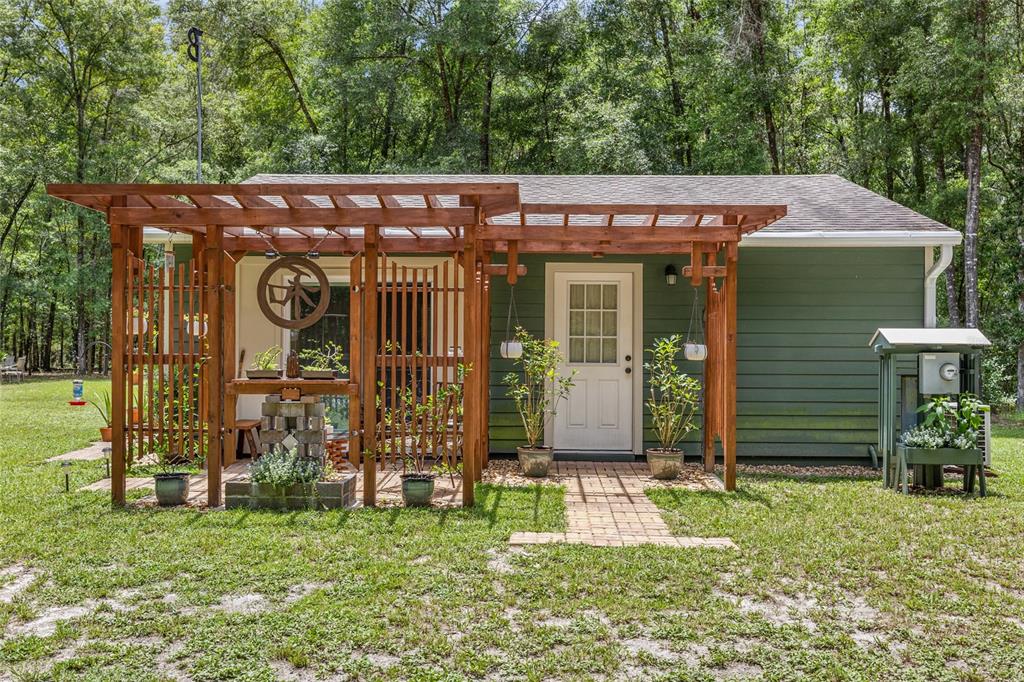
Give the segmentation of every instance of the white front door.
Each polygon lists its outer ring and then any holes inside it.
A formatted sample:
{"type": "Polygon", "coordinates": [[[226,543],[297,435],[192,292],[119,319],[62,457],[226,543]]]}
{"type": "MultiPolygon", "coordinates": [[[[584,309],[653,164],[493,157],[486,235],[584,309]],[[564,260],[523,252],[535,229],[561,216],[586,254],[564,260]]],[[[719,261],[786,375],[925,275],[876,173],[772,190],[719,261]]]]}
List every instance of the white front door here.
{"type": "Polygon", "coordinates": [[[641,367],[640,359],[634,357],[633,272],[613,272],[555,271],[554,277],[553,314],[553,338],[559,342],[566,361],[565,371],[575,370],[575,385],[567,401],[559,405],[553,428],[553,446],[559,450],[633,452],[633,372],[641,367]]]}

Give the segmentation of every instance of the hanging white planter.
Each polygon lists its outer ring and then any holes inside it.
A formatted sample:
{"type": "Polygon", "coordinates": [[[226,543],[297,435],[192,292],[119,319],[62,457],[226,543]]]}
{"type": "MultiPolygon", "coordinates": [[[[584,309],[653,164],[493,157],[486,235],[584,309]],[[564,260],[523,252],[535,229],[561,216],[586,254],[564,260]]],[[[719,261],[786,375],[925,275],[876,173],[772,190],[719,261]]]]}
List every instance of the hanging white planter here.
{"type": "Polygon", "coordinates": [[[517,359],[521,357],[523,353],[523,347],[521,342],[512,340],[501,341],[500,350],[501,357],[507,359],[517,359]]]}
{"type": "Polygon", "coordinates": [[[132,334],[136,336],[147,333],[148,328],[148,319],[144,317],[132,317],[132,334]]]}
{"type": "Polygon", "coordinates": [[[194,320],[189,322],[189,327],[193,336],[202,337],[206,335],[207,331],[207,321],[194,320]]]}
{"type": "Polygon", "coordinates": [[[689,343],[684,344],[684,357],[690,361],[704,361],[707,356],[707,348],[705,344],[689,343]]]}

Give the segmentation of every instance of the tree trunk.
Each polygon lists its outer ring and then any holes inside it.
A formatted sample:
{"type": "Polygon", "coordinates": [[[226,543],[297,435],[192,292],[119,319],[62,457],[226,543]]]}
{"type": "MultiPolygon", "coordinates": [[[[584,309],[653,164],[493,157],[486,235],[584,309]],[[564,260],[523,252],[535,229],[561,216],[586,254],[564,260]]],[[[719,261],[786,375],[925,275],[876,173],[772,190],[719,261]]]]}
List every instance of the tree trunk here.
{"type": "MultiPolygon", "coordinates": [[[[957,328],[962,327],[962,321],[960,310],[957,280],[956,276],[957,270],[957,265],[955,257],[946,270],[943,276],[945,284],[946,300],[948,323],[950,327],[957,328]]],[[[944,195],[947,188],[946,158],[943,147],[939,146],[935,151],[935,176],[937,191],[940,195],[944,195]]]]}
{"type": "Polygon", "coordinates": [[[40,352],[40,365],[41,369],[48,371],[52,370],[52,349],[54,332],[57,298],[55,292],[51,298],[44,333],[43,343],[40,352]]]}
{"type": "Polygon", "coordinates": [[[891,96],[884,76],[879,76],[879,83],[885,131],[884,150],[883,154],[884,160],[884,173],[885,195],[891,201],[894,197],[895,171],[893,161],[892,121],[891,104],[891,96]]]}
{"type": "Polygon", "coordinates": [[[689,168],[692,160],[692,151],[689,139],[689,133],[681,131],[680,127],[685,125],[685,103],[683,98],[681,85],[676,73],[670,38],[670,29],[673,23],[670,15],[671,9],[667,7],[665,2],[659,2],[657,7],[659,24],[661,33],[661,41],[669,80],[672,103],[674,129],[673,134],[676,160],[682,169],[689,168]]]}
{"type": "Polygon", "coordinates": [[[763,105],[763,113],[766,131],[768,148],[771,164],[772,174],[777,175],[781,173],[781,169],[780,156],[777,139],[778,135],[773,110],[770,103],[766,100],[763,105]]]}
{"type": "Polygon", "coordinates": [[[268,35],[262,34],[257,35],[273,52],[281,64],[290,83],[292,89],[309,128],[313,134],[319,134],[318,128],[308,108],[300,87],[283,51],[279,44],[272,38],[268,35]]]}
{"type": "Polygon", "coordinates": [[[764,123],[772,174],[781,174],[781,168],[777,128],[767,81],[766,34],[764,11],[762,0],[748,0],[748,14],[751,24],[752,43],[751,48],[755,58],[755,87],[757,91],[757,96],[761,103],[761,111],[764,123]]]}
{"type": "Polygon", "coordinates": [[[977,259],[977,247],[980,216],[981,165],[983,146],[984,124],[984,103],[986,90],[987,68],[986,46],[987,40],[988,0],[975,0],[973,5],[975,41],[981,63],[975,76],[976,83],[970,114],[970,134],[965,159],[967,187],[964,252],[965,322],[968,327],[979,327],[979,301],[977,259]]]}
{"type": "Polygon", "coordinates": [[[485,69],[485,84],[482,109],[480,141],[480,172],[486,174],[491,172],[491,141],[490,137],[491,127],[491,116],[494,80],[494,74],[492,60],[488,58],[485,69]]]}

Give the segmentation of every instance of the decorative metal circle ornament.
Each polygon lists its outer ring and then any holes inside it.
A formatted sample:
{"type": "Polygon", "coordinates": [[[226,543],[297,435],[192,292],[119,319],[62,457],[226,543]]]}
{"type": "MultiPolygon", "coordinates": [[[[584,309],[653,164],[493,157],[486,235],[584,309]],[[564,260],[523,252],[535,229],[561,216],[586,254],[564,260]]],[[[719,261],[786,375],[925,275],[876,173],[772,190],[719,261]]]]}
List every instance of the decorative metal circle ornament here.
{"type": "Polygon", "coordinates": [[[258,283],[257,296],[261,311],[275,325],[289,329],[304,329],[314,324],[325,314],[330,302],[330,288],[328,278],[322,269],[310,259],[298,257],[285,257],[277,259],[263,271],[258,283]],[[276,312],[273,306],[282,306],[284,310],[290,309],[296,314],[300,313],[303,303],[307,306],[315,306],[308,314],[295,318],[284,318],[276,312]],[[271,280],[280,270],[285,272],[285,281],[283,285],[272,284],[271,280]],[[316,283],[304,284],[303,279],[315,280],[316,283]],[[314,305],[314,296],[319,298],[314,305]]]}

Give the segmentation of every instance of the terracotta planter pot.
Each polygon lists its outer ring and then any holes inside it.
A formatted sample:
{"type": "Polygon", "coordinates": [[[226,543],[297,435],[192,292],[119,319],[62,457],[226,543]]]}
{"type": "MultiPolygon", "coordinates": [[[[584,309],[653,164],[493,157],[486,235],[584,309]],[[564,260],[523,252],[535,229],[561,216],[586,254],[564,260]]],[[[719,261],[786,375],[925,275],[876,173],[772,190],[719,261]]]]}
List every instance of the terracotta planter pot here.
{"type": "Polygon", "coordinates": [[[112,441],[112,427],[102,427],[99,429],[102,441],[108,442],[112,441]]]}
{"type": "Polygon", "coordinates": [[[185,504],[188,497],[190,478],[189,473],[171,473],[167,474],[158,474],[154,475],[156,496],[160,506],[175,506],[185,504]]]}
{"type": "Polygon", "coordinates": [[[683,462],[684,454],[682,450],[678,449],[665,450],[659,449],[648,449],[646,452],[646,458],[654,478],[660,480],[671,480],[677,478],[680,472],[683,462]]]}
{"type": "Polygon", "coordinates": [[[435,482],[435,475],[428,473],[411,473],[401,475],[402,483],[402,493],[404,504],[408,507],[429,506],[433,494],[435,482]]]}
{"type": "Polygon", "coordinates": [[[543,477],[547,476],[553,457],[553,450],[549,447],[517,447],[517,452],[520,465],[525,476],[532,477],[543,477]]]}

